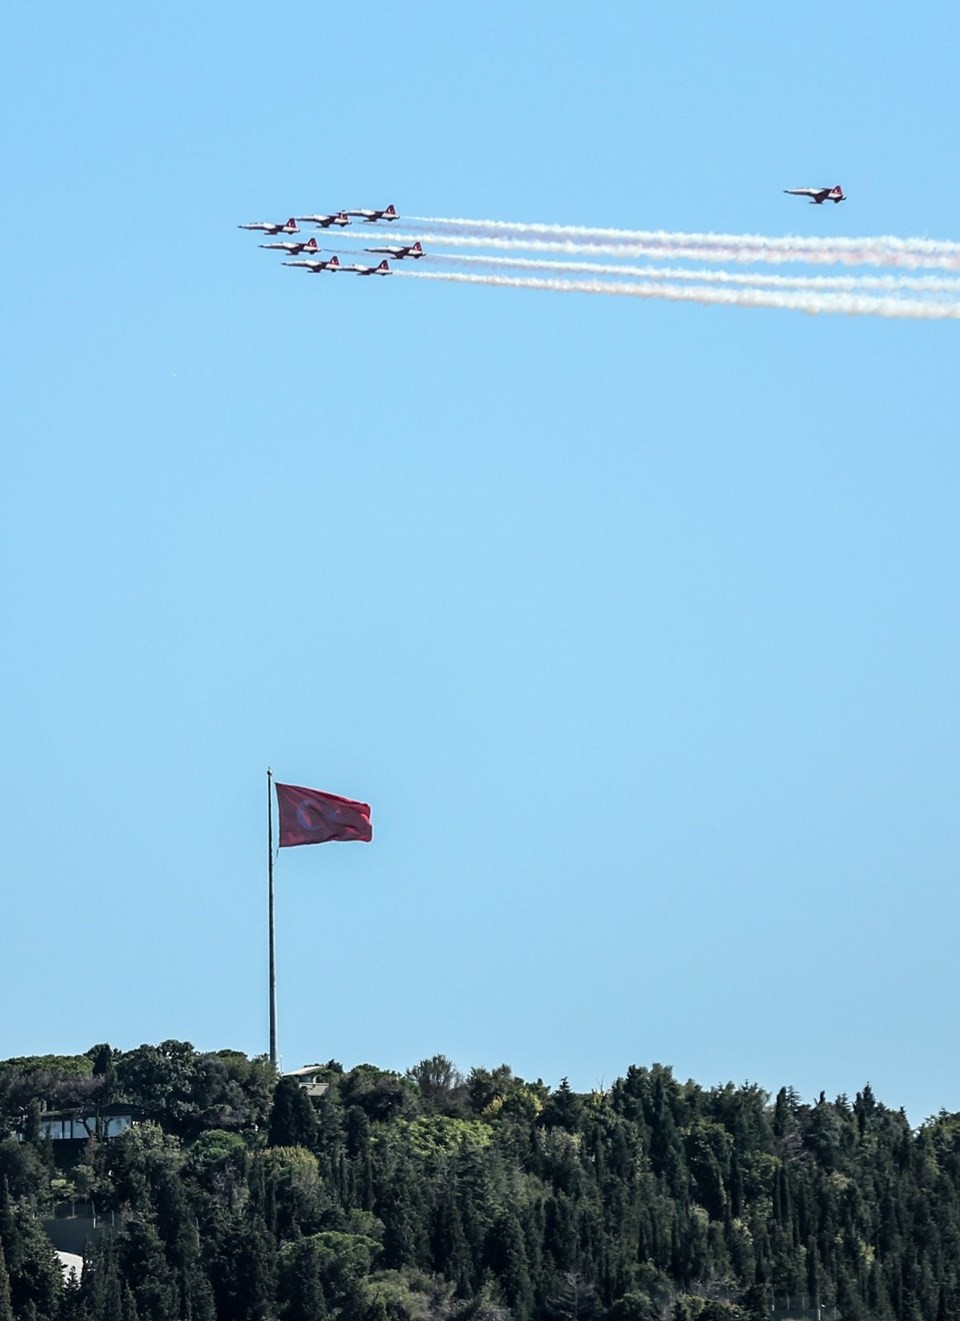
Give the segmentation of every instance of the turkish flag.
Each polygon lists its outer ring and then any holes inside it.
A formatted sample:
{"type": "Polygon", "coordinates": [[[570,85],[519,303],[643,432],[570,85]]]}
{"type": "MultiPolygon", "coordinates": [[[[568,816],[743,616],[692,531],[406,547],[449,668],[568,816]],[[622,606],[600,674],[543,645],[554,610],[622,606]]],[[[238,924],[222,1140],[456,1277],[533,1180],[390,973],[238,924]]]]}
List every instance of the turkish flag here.
{"type": "Polygon", "coordinates": [[[280,820],[280,847],[322,843],[332,841],[357,841],[368,842],[372,840],[371,808],[367,804],[313,789],[283,784],[275,782],[280,820]]]}

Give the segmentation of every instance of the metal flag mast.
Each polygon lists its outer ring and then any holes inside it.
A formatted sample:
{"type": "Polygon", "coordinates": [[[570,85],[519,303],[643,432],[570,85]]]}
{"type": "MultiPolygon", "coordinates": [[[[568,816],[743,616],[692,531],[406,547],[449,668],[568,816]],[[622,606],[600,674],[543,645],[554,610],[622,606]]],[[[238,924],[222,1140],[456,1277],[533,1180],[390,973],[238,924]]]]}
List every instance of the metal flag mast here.
{"type": "Polygon", "coordinates": [[[278,1061],[277,1038],[277,1003],[276,980],[274,871],[273,840],[273,808],[272,771],[268,767],[267,776],[268,810],[268,932],[269,954],[269,1050],[271,1063],[276,1068],[278,1061]]]}
{"type": "Polygon", "coordinates": [[[370,842],[373,833],[368,804],[318,790],[274,782],[271,768],[267,769],[268,822],[268,906],[270,1059],[275,1069],[278,1065],[274,863],[273,830],[273,790],[276,789],[279,820],[279,847],[321,843],[333,840],[370,842]]]}

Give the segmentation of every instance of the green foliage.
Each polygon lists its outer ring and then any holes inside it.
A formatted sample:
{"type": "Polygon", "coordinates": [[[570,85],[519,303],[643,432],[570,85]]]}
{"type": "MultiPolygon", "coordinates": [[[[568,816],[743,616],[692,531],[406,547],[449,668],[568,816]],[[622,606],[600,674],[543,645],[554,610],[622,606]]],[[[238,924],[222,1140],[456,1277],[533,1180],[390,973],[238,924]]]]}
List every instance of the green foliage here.
{"type": "Polygon", "coordinates": [[[29,1197],[41,1184],[48,1173],[48,1167],[33,1145],[11,1138],[0,1142],[0,1183],[5,1183],[11,1196],[15,1198],[29,1197]]]}
{"type": "Polygon", "coordinates": [[[26,1074],[42,1074],[54,1079],[70,1076],[88,1077],[93,1073],[93,1064],[88,1055],[44,1055],[36,1056],[15,1057],[0,1062],[0,1075],[9,1070],[26,1074]]]}
{"type": "Polygon", "coordinates": [[[583,1115],[583,1103],[578,1095],[573,1092],[567,1079],[563,1078],[557,1091],[549,1097],[540,1114],[540,1121],[544,1127],[558,1127],[572,1133],[579,1131],[583,1115]]]}
{"type": "Polygon", "coordinates": [[[281,1250],[279,1265],[279,1295],[281,1314],[290,1321],[324,1321],[328,1314],[319,1255],[312,1240],[308,1238],[288,1244],[281,1250]]]}
{"type": "Polygon", "coordinates": [[[38,1318],[56,1318],[61,1301],[63,1285],[59,1263],[35,1213],[24,1201],[15,1207],[7,1200],[5,1208],[0,1205],[0,1246],[5,1260],[10,1302],[15,1318],[33,1314],[38,1318]]]}
{"type": "Polygon", "coordinates": [[[452,1284],[441,1276],[428,1274],[414,1270],[374,1272],[363,1281],[362,1294],[366,1304],[365,1317],[385,1317],[389,1321],[446,1321],[455,1312],[463,1310],[463,1305],[456,1302],[452,1284]]]}
{"type": "Polygon", "coordinates": [[[406,1072],[406,1078],[416,1086],[423,1111],[427,1114],[457,1115],[465,1112],[467,1104],[467,1090],[464,1078],[449,1059],[441,1054],[421,1061],[406,1072]]]}
{"type": "Polygon", "coordinates": [[[358,1106],[371,1121],[384,1122],[415,1113],[417,1100],[416,1087],[411,1080],[391,1071],[381,1070],[365,1063],[343,1075],[338,1084],[340,1101],[345,1107],[358,1106]]]}
{"type": "Polygon", "coordinates": [[[663,1304],[644,1293],[628,1292],[618,1299],[607,1311],[604,1321],[661,1321],[663,1314],[663,1304]]]}
{"type": "Polygon", "coordinates": [[[285,1299],[288,1308],[292,1305],[291,1281],[302,1277],[315,1280],[322,1293],[325,1310],[337,1310],[357,1297],[361,1281],[369,1275],[373,1264],[380,1252],[380,1245],[374,1240],[365,1236],[334,1231],[324,1231],[283,1247],[280,1258],[281,1276],[287,1291],[285,1299]]]}
{"type": "Polygon", "coordinates": [[[317,1117],[311,1102],[304,1089],[292,1078],[281,1078],[275,1087],[268,1134],[268,1143],[272,1146],[285,1147],[300,1146],[312,1148],[317,1140],[317,1117]]]}
{"type": "Polygon", "coordinates": [[[7,1270],[5,1255],[2,1242],[0,1242],[0,1321],[14,1321],[9,1274],[7,1270]]]}
{"type": "Polygon", "coordinates": [[[865,1086],[855,1097],[807,1103],[786,1087],[772,1099],[753,1083],[702,1088],[661,1065],[633,1067],[606,1092],[578,1095],[565,1079],[555,1090],[518,1078],[507,1065],[460,1074],[445,1056],[432,1056],[402,1074],[363,1065],[345,1072],[334,1060],[325,1069],[329,1090],[316,1100],[268,1064],[231,1051],[197,1053],[189,1043],[169,1041],[123,1053],[101,1043],[81,1057],[32,1057],[0,1064],[0,1321],[475,1321],[766,1321],[775,1296],[815,1293],[847,1321],[940,1321],[960,1315],[960,1115],[941,1112],[915,1132],[865,1086]],[[66,1291],[40,1222],[56,1200],[80,1196],[119,1216],[119,1232],[91,1246],[81,1288],[66,1291]],[[138,1122],[121,1136],[76,1147],[38,1139],[43,1107],[97,1111],[108,1098],[132,1105],[138,1122]]]}
{"type": "Polygon", "coordinates": [[[392,1126],[395,1134],[412,1153],[419,1157],[435,1157],[465,1148],[478,1149],[488,1147],[494,1138],[489,1125],[478,1120],[453,1118],[448,1116],[434,1115],[429,1117],[421,1117],[411,1121],[400,1119],[392,1126]]]}

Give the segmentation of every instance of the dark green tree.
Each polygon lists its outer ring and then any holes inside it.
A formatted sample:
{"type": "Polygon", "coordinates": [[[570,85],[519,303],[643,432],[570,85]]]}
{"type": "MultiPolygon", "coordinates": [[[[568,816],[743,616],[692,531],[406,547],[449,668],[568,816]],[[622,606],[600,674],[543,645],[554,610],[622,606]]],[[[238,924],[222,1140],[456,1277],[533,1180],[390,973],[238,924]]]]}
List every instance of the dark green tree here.
{"type": "Polygon", "coordinates": [[[2,1241],[0,1244],[0,1321],[14,1321],[14,1315],[12,1307],[10,1283],[2,1241]]]}
{"type": "Polygon", "coordinates": [[[274,1091],[267,1143],[272,1146],[295,1147],[299,1146],[312,1150],[317,1141],[317,1120],[311,1101],[305,1090],[292,1078],[280,1078],[274,1091]]]}
{"type": "Polygon", "coordinates": [[[507,1211],[498,1217],[489,1231],[486,1248],[487,1265],[499,1282],[506,1303],[516,1321],[525,1321],[531,1314],[533,1298],[533,1289],[528,1269],[528,1262],[523,1233],[515,1212],[507,1211]]]}
{"type": "Polygon", "coordinates": [[[467,1105],[467,1091],[464,1078],[449,1059],[443,1055],[435,1055],[418,1063],[408,1070],[406,1076],[416,1087],[424,1114],[458,1115],[465,1112],[467,1105]]]}

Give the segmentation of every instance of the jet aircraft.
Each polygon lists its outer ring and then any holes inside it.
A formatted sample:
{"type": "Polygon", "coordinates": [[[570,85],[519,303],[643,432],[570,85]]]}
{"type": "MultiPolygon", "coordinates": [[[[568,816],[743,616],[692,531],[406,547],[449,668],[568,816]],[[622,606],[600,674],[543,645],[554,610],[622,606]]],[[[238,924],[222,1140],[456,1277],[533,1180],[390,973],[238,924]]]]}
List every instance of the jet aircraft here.
{"type": "Polygon", "coordinates": [[[379,275],[388,275],[392,274],[385,258],[377,267],[358,264],[350,266],[340,266],[340,270],[352,272],[362,276],[379,275]]]}
{"type": "Polygon", "coordinates": [[[420,240],[411,245],[391,246],[364,249],[368,252],[378,254],[385,254],[399,260],[406,257],[419,258],[424,255],[420,240]]]}
{"type": "Polygon", "coordinates": [[[299,226],[294,218],[290,217],[285,223],[277,222],[256,222],[238,225],[241,229],[262,231],[270,235],[274,235],[281,232],[290,234],[299,232],[299,226]]]}
{"type": "Polygon", "coordinates": [[[809,197],[812,204],[821,204],[828,199],[836,203],[847,200],[841,185],[838,184],[832,188],[827,187],[821,188],[804,188],[783,190],[787,194],[809,197]]]}
{"type": "Polygon", "coordinates": [[[319,251],[315,236],[306,241],[293,241],[259,244],[261,248],[265,249],[282,251],[290,255],[297,255],[303,252],[314,254],[319,251]]]}
{"type": "Polygon", "coordinates": [[[350,221],[347,213],[341,211],[337,213],[299,216],[296,219],[302,222],[310,222],[322,228],[327,228],[331,226],[344,226],[349,225],[350,221]]]}
{"type": "Polygon", "coordinates": [[[282,265],[305,268],[312,273],[317,273],[329,269],[335,271],[341,268],[338,258],[335,253],[328,259],[310,259],[294,261],[284,261],[282,265]]]}
{"type": "Polygon", "coordinates": [[[364,209],[344,212],[348,216],[354,216],[363,220],[369,223],[373,223],[382,219],[388,221],[392,221],[398,219],[398,214],[393,204],[389,204],[384,210],[376,210],[364,209]]]}

